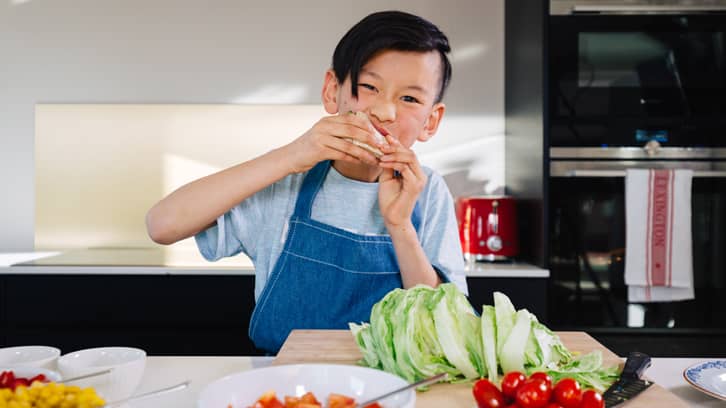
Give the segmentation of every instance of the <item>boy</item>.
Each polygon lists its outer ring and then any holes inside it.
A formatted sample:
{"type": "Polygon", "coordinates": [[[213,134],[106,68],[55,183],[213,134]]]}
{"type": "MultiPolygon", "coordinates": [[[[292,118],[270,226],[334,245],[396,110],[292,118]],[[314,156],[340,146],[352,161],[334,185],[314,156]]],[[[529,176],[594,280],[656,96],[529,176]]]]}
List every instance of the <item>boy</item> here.
{"type": "Polygon", "coordinates": [[[321,99],[328,115],[291,143],[249,161],[184,185],[154,206],[147,214],[147,230],[156,243],[169,244],[193,235],[203,256],[210,261],[244,252],[253,260],[256,275],[255,290],[256,306],[251,319],[249,335],[257,347],[276,354],[292,328],[345,329],[348,322],[368,321],[372,305],[392,289],[425,284],[433,287],[450,280],[467,293],[463,261],[451,196],[441,176],[421,166],[410,147],[416,140],[426,141],[434,135],[446,109],[441,101],[452,72],[446,53],[450,51],[446,36],[432,23],[408,13],[390,11],[371,14],[352,27],[335,48],[332,68],[325,73],[321,99]]]}

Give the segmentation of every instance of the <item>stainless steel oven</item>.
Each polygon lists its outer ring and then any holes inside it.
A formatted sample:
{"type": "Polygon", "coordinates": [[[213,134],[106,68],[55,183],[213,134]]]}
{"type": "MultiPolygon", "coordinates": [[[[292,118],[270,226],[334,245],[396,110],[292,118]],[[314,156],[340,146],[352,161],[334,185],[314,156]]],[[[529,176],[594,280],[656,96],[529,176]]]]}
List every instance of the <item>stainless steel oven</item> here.
{"type": "Polygon", "coordinates": [[[678,149],[651,151],[639,148],[593,149],[551,148],[550,152],[549,203],[549,267],[551,272],[550,321],[557,327],[575,327],[697,331],[703,333],[710,331],[723,332],[726,327],[726,252],[726,149],[678,149]],[[691,301],[637,304],[628,302],[624,274],[626,243],[624,176],[627,168],[688,168],[694,170],[692,190],[692,228],[695,299],[691,301]]]}
{"type": "Polygon", "coordinates": [[[551,0],[548,24],[548,105],[549,137],[550,147],[585,147],[642,146],[652,140],[663,146],[686,147],[726,147],[726,34],[726,0],[695,1],[641,0],[551,0]]]}
{"type": "Polygon", "coordinates": [[[546,178],[546,261],[550,270],[549,323],[557,329],[584,328],[602,340],[604,333],[659,333],[666,338],[680,334],[726,338],[726,238],[726,32],[726,0],[640,1],[550,0],[547,26],[544,111],[546,178]],[[692,188],[692,228],[695,299],[682,302],[628,303],[624,274],[626,254],[625,195],[624,173],[630,168],[687,168],[695,170],[692,188]]]}

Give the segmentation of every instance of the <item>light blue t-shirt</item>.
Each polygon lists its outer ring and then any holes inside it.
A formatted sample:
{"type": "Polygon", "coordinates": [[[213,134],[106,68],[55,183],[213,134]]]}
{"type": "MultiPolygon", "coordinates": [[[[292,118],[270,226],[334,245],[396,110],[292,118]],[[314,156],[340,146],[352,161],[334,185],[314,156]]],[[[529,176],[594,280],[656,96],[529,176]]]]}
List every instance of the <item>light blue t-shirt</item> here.
{"type": "MultiPolygon", "coordinates": [[[[245,200],[217,219],[217,224],[194,236],[200,252],[210,262],[242,252],[252,259],[255,269],[255,299],[258,299],[282,251],[287,234],[287,226],[294,209],[297,196],[306,173],[296,173],[288,176],[262,190],[245,200]]],[[[419,198],[422,220],[418,232],[419,240],[432,266],[458,287],[463,293],[468,294],[464,270],[465,266],[459,239],[452,197],[442,177],[427,167],[422,167],[429,179],[419,198]]],[[[313,203],[311,217],[317,221],[359,234],[388,235],[380,211],[378,201],[378,183],[362,182],[346,178],[332,166],[313,203]]]]}

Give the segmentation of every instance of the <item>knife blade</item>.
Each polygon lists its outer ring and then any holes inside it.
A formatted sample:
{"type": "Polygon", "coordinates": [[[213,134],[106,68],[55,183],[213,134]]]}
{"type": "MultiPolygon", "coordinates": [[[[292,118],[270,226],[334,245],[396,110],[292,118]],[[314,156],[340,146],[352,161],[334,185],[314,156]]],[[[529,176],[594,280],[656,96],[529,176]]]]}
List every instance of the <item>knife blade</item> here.
{"type": "Polygon", "coordinates": [[[630,352],[627,357],[623,370],[619,379],[604,392],[603,397],[606,407],[608,408],[617,406],[633,398],[653,384],[652,382],[642,379],[641,377],[643,373],[651,364],[651,360],[649,356],[640,352],[630,352]]]}

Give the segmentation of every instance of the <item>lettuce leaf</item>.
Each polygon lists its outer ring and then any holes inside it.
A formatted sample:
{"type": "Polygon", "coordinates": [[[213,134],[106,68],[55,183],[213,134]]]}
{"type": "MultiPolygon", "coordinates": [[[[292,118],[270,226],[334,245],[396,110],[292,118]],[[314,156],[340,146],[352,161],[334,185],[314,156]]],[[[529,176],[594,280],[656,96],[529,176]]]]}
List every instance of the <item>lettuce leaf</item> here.
{"type": "Polygon", "coordinates": [[[558,336],[525,309],[517,311],[507,296],[499,292],[493,293],[494,305],[482,305],[482,316],[477,316],[466,297],[452,283],[444,283],[435,288],[421,285],[405,290],[396,288],[373,306],[369,323],[349,323],[349,327],[363,356],[362,364],[390,372],[412,382],[443,372],[448,373],[450,382],[468,381],[487,376],[493,383],[498,383],[500,375],[514,370],[529,373],[536,371],[547,371],[555,381],[566,377],[575,378],[583,386],[603,391],[618,378],[618,366],[603,368],[601,352],[597,351],[577,358],[564,346],[558,336]]]}

